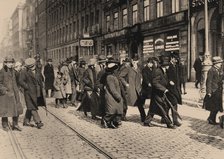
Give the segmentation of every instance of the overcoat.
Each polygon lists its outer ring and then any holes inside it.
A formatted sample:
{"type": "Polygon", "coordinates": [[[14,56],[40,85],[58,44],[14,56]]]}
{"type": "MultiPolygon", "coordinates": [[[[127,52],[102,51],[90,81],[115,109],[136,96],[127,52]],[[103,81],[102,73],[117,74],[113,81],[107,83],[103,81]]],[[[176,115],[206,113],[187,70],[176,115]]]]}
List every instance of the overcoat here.
{"type": "Polygon", "coordinates": [[[170,64],[168,70],[167,69],[168,82],[169,80],[168,84],[168,88],[169,92],[168,97],[170,101],[173,105],[182,104],[182,100],[181,93],[180,84],[179,69],[178,65],[174,66],[176,65],[170,64]],[[174,83],[174,85],[172,85],[171,86],[170,81],[173,81],[174,83]]]}
{"type": "Polygon", "coordinates": [[[151,69],[147,66],[145,66],[142,71],[142,75],[143,79],[142,84],[142,89],[141,94],[142,92],[142,97],[146,99],[151,99],[152,88],[152,76],[153,70],[151,69]],[[151,86],[149,86],[150,84],[151,86]]]}
{"type": "Polygon", "coordinates": [[[85,69],[86,68],[80,67],[77,69],[77,73],[79,82],[79,87],[81,91],[84,91],[84,85],[83,80],[82,80],[84,75],[85,69]]]}
{"type": "Polygon", "coordinates": [[[0,70],[0,110],[0,117],[14,117],[18,116],[23,113],[23,109],[21,104],[20,101],[19,91],[16,80],[15,70],[9,70],[8,68],[4,67],[0,70]]]}
{"type": "Polygon", "coordinates": [[[107,75],[106,79],[105,96],[106,110],[104,111],[108,114],[123,114],[123,101],[121,89],[118,78],[113,74],[108,74],[110,75],[107,75]]]}
{"type": "Polygon", "coordinates": [[[187,81],[187,72],[188,74],[187,69],[187,65],[183,64],[185,65],[181,64],[179,66],[179,71],[180,83],[186,83],[187,81]]]}
{"type": "Polygon", "coordinates": [[[63,82],[63,80],[57,77],[56,76],[54,83],[54,90],[55,88],[54,98],[58,99],[62,99],[66,97],[65,88],[63,82]]]}
{"type": "Polygon", "coordinates": [[[55,88],[53,86],[55,76],[54,75],[54,70],[53,65],[48,64],[46,65],[45,65],[44,69],[44,73],[43,71],[45,78],[45,88],[46,90],[55,88]]]}
{"type": "Polygon", "coordinates": [[[66,94],[72,94],[72,90],[71,79],[69,72],[68,66],[67,65],[63,65],[60,71],[63,73],[63,78],[64,82],[63,80],[65,86],[65,90],[66,94]]]}
{"type": "Polygon", "coordinates": [[[141,90],[142,88],[141,83],[142,79],[142,75],[140,69],[134,69],[132,66],[131,69],[130,68],[128,76],[129,82],[129,86],[128,93],[129,99],[130,99],[128,103],[130,106],[134,106],[137,100],[140,95],[141,90]]]}
{"type": "Polygon", "coordinates": [[[164,115],[163,112],[168,113],[169,108],[166,102],[165,101],[164,97],[164,93],[167,88],[168,84],[168,79],[166,74],[163,70],[163,69],[159,67],[160,68],[155,68],[153,72],[152,83],[152,96],[150,105],[150,109],[149,112],[153,114],[156,114],[161,116],[164,115]]]}
{"type": "Polygon", "coordinates": [[[201,81],[202,69],[202,62],[200,58],[196,58],[196,59],[193,66],[195,70],[196,74],[196,80],[201,81]]]}
{"type": "Polygon", "coordinates": [[[213,66],[212,66],[208,72],[207,78],[206,81],[206,95],[204,99],[203,107],[207,110],[212,111],[218,111],[223,112],[223,106],[222,102],[223,94],[223,81],[222,83],[223,77],[223,73],[217,69],[213,66]],[[211,97],[208,96],[208,94],[211,94],[211,97]]]}
{"type": "Polygon", "coordinates": [[[28,110],[38,110],[38,106],[46,106],[45,91],[44,92],[43,81],[43,77],[39,69],[36,69],[35,74],[29,69],[28,68],[21,71],[20,78],[19,82],[21,86],[24,90],[24,93],[26,105],[28,110]]]}

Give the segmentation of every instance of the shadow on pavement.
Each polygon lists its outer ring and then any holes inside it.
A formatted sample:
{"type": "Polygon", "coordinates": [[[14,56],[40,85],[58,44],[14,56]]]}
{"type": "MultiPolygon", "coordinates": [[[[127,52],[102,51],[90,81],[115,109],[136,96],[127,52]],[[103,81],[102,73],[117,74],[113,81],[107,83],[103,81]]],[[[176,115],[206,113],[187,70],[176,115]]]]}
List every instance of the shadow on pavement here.
{"type": "Polygon", "coordinates": [[[224,146],[223,148],[224,142],[224,130],[219,127],[221,126],[217,125],[211,125],[207,123],[207,121],[202,120],[190,117],[183,116],[183,120],[191,122],[190,123],[189,128],[197,132],[195,133],[189,133],[185,134],[187,135],[192,139],[198,141],[196,142],[204,143],[211,146],[215,147],[219,149],[224,150],[224,146]]]}

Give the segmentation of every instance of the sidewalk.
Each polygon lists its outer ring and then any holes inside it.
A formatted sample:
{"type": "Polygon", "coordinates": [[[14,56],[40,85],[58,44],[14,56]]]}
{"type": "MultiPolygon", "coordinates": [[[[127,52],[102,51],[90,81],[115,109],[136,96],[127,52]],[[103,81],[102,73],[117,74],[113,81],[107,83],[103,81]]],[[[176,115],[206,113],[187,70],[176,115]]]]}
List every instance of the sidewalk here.
{"type": "MultiPolygon", "coordinates": [[[[182,94],[182,98],[183,104],[189,105],[187,106],[197,107],[201,108],[203,104],[203,100],[200,99],[200,88],[196,89],[198,88],[195,88],[195,86],[194,82],[187,82],[186,85],[186,90],[187,94],[183,95],[185,94],[182,94]]],[[[224,93],[223,96],[224,98],[224,93]]]]}

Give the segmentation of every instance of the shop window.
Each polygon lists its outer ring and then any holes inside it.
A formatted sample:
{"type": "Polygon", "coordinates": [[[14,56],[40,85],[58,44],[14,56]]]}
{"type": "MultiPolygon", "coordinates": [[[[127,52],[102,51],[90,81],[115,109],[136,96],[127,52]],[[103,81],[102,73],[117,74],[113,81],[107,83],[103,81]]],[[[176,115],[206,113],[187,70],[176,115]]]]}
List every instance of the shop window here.
{"type": "Polygon", "coordinates": [[[122,15],[123,13],[122,17],[123,15],[122,22],[122,26],[125,27],[128,25],[128,20],[127,13],[127,9],[123,9],[122,15]]]}
{"type": "Polygon", "coordinates": [[[144,0],[144,21],[148,21],[150,18],[150,0],[144,0]]]}
{"type": "Polygon", "coordinates": [[[164,13],[163,12],[163,0],[157,0],[157,18],[162,17],[164,13]]]}
{"type": "Polygon", "coordinates": [[[117,30],[118,28],[118,12],[115,12],[114,15],[114,30],[117,30]]]}
{"type": "Polygon", "coordinates": [[[180,11],[180,0],[172,0],[172,13],[175,13],[180,11]]]}
{"type": "Polygon", "coordinates": [[[137,4],[136,4],[132,6],[132,23],[133,25],[137,23],[138,22],[138,18],[137,20],[138,16],[137,13],[138,15],[138,9],[137,4]]]}

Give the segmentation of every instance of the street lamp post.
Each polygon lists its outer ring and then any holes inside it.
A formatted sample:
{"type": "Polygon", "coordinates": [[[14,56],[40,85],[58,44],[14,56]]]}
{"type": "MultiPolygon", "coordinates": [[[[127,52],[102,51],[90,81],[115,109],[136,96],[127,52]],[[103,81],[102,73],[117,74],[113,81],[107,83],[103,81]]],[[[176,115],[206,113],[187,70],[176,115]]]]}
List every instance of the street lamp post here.
{"type": "Polygon", "coordinates": [[[208,1],[206,0],[204,0],[204,10],[205,32],[205,48],[204,59],[202,63],[202,70],[201,87],[201,91],[200,89],[201,94],[199,95],[201,95],[201,99],[203,99],[205,95],[206,91],[206,82],[208,70],[209,70],[212,64],[210,56],[210,54],[208,46],[209,42],[208,35],[208,26],[209,28],[208,19],[208,1]]]}

